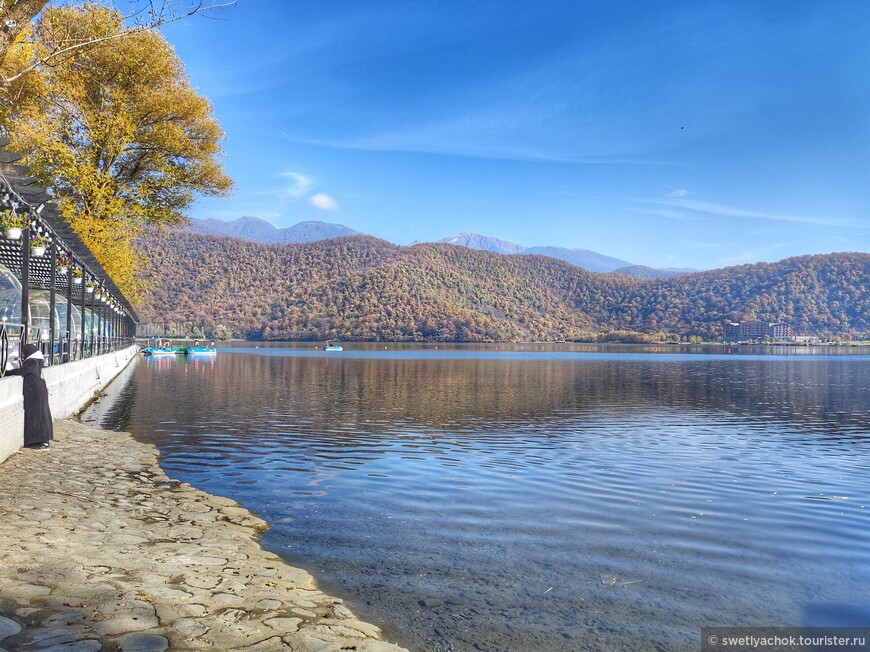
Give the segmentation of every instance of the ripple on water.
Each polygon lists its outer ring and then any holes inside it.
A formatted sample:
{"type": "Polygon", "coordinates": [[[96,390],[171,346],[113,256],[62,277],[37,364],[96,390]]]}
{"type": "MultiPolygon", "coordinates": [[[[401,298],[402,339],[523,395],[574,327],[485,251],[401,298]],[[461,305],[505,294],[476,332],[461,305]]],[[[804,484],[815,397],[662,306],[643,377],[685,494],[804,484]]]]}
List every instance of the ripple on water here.
{"type": "Polygon", "coordinates": [[[313,572],[324,587],[342,593],[360,615],[384,625],[388,636],[425,650],[506,650],[695,649],[701,625],[794,625],[821,622],[824,604],[857,605],[870,603],[870,533],[867,446],[870,441],[870,366],[863,360],[704,356],[597,356],[580,360],[574,355],[473,356],[443,359],[430,352],[396,357],[381,354],[326,361],[314,353],[296,357],[272,351],[268,357],[244,352],[221,354],[213,367],[191,379],[173,376],[183,365],[160,370],[141,364],[132,376],[130,421],[119,425],[158,445],[169,475],[235,499],[276,525],[264,537],[264,544],[313,572]]]}

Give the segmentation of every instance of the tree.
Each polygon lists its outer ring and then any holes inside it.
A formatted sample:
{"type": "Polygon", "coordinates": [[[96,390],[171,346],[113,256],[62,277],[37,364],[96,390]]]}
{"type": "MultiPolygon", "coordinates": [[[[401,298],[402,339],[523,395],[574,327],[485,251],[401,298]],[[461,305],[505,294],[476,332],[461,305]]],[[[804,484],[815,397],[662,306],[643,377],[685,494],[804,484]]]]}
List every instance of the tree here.
{"type": "Polygon", "coordinates": [[[129,0],[130,12],[124,19],[128,26],[123,31],[110,35],[89,35],[83,36],[72,33],[55,41],[51,49],[41,51],[39,56],[33,56],[32,49],[28,47],[30,26],[42,10],[49,4],[50,0],[0,0],[0,91],[6,91],[9,85],[34,69],[53,65],[57,59],[100,43],[144,31],[153,30],[186,17],[235,4],[236,0],[129,0]]]}
{"type": "Polygon", "coordinates": [[[16,82],[26,86],[14,100],[0,103],[0,114],[12,144],[10,148],[24,153],[34,175],[53,191],[63,214],[123,292],[134,299],[142,288],[135,278],[137,263],[131,244],[146,225],[173,225],[185,222],[183,212],[198,194],[219,195],[227,193],[233,182],[223,173],[220,162],[223,132],[212,116],[210,103],[195,92],[170,44],[156,31],[141,31],[118,40],[104,38],[124,31],[122,14],[94,3],[80,7],[47,8],[34,32],[34,47],[51,51],[60,39],[104,39],[99,44],[58,59],[52,67],[35,71],[16,82]]]}

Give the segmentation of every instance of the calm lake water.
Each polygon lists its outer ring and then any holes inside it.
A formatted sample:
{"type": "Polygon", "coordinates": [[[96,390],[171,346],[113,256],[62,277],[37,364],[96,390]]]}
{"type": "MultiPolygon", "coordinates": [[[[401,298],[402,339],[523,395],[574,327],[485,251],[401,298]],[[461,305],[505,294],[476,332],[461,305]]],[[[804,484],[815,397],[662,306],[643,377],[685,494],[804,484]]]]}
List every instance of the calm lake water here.
{"type": "Polygon", "coordinates": [[[604,349],[576,346],[476,347],[349,344],[343,353],[326,353],[301,344],[221,349],[216,359],[142,359],[113,385],[115,398],[96,405],[85,417],[158,446],[166,473],[210,492],[232,497],[275,525],[263,538],[263,545],[314,574],[323,590],[346,598],[354,612],[384,627],[386,637],[417,650],[535,651],[697,649],[702,625],[772,626],[827,625],[870,626],[870,355],[830,355],[829,349],[733,350],[604,349]]]}

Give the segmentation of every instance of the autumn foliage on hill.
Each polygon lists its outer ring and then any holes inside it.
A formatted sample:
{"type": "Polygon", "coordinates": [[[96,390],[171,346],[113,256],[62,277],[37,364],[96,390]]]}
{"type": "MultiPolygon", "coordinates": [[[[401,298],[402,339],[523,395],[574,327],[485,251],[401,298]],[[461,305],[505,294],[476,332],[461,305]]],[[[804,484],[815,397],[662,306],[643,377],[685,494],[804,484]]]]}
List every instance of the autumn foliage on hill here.
{"type": "Polygon", "coordinates": [[[274,245],[181,233],[151,234],[138,245],[149,263],[145,271],[149,291],[139,310],[144,324],[140,332],[200,332],[213,337],[240,337],[289,340],[346,339],[358,340],[547,341],[593,339],[612,332],[631,331],[657,339],[721,337],[723,321],[755,318],[790,322],[797,332],[842,336],[870,333],[870,254],[838,254],[795,258],[772,264],[748,265],[654,281],[616,274],[597,274],[544,256],[507,256],[436,243],[402,247],[364,236],[331,239],[308,244],[274,245]]]}

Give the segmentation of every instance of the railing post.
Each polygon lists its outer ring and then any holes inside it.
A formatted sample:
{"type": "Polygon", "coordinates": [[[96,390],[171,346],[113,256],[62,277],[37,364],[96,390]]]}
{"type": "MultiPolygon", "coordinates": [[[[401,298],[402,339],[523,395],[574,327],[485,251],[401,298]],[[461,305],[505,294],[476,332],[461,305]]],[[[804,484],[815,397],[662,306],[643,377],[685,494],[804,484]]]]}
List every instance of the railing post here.
{"type": "Polygon", "coordinates": [[[51,248],[50,275],[49,328],[49,345],[48,366],[53,365],[55,361],[54,347],[57,327],[59,324],[56,319],[56,287],[55,289],[56,278],[57,242],[52,238],[51,248]]]}
{"type": "Polygon", "coordinates": [[[101,293],[100,304],[99,308],[100,312],[100,320],[101,340],[100,353],[102,354],[106,352],[107,337],[106,318],[105,305],[102,301],[102,291],[101,293]]]}
{"type": "Polygon", "coordinates": [[[21,309],[21,318],[23,325],[22,334],[19,343],[19,349],[22,350],[24,345],[28,341],[30,320],[29,287],[30,283],[29,279],[30,255],[30,226],[29,221],[22,233],[22,284],[21,309]]]}
{"type": "Polygon", "coordinates": [[[73,319],[72,315],[74,307],[72,292],[73,288],[73,276],[72,272],[73,268],[72,260],[68,256],[69,262],[67,266],[67,302],[66,331],[67,335],[66,340],[66,349],[65,362],[71,361],[71,349],[74,338],[73,333],[73,319]]]}
{"type": "Polygon", "coordinates": [[[0,351],[0,378],[5,375],[8,358],[8,334],[6,324],[0,324],[0,347],[3,347],[0,351]]]}

